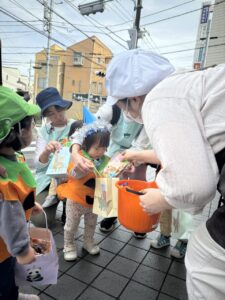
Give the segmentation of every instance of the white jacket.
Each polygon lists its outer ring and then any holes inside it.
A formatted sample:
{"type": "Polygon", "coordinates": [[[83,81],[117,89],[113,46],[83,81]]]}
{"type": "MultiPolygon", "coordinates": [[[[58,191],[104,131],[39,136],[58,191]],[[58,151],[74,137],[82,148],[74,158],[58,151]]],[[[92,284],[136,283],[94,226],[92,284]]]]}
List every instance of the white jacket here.
{"type": "Polygon", "coordinates": [[[220,65],[215,68],[211,68],[203,71],[198,71],[172,75],[157,85],[146,97],[142,110],[143,118],[146,131],[157,156],[162,164],[162,168],[157,177],[157,183],[161,191],[168,203],[177,208],[183,209],[192,213],[197,213],[202,210],[205,205],[214,198],[218,179],[218,170],[214,154],[218,152],[225,147],[225,65],[220,65]]]}

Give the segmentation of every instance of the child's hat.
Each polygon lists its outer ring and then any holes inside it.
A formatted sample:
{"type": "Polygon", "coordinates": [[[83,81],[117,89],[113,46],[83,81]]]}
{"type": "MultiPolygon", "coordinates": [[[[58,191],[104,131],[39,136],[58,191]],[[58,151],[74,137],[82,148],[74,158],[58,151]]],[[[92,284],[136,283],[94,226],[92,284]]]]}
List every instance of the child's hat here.
{"type": "Polygon", "coordinates": [[[65,109],[69,109],[71,107],[72,103],[72,101],[64,100],[60,95],[57,89],[53,87],[49,87],[41,91],[36,97],[36,101],[40,108],[42,113],[49,107],[54,105],[57,106],[61,107],[65,109]]]}
{"type": "Polygon", "coordinates": [[[156,53],[140,49],[133,49],[121,53],[113,58],[109,64],[107,68],[106,75],[106,87],[108,95],[107,103],[111,105],[115,104],[118,100],[130,97],[142,96],[148,94],[152,88],[174,71],[174,68],[168,60],[160,55],[156,53]]]}
{"type": "Polygon", "coordinates": [[[0,86],[0,142],[8,135],[13,125],[14,125],[23,119],[27,116],[32,116],[36,115],[40,113],[40,109],[37,105],[28,103],[20,96],[17,93],[6,87],[0,86]]]}

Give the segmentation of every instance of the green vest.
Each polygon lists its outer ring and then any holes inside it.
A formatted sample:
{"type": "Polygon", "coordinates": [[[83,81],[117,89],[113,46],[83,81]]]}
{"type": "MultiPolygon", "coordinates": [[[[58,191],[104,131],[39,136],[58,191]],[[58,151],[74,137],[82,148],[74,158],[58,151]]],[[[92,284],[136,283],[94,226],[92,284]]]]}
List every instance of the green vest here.
{"type": "Polygon", "coordinates": [[[138,135],[143,127],[143,125],[131,120],[125,119],[123,113],[121,113],[120,117],[117,123],[113,128],[110,137],[110,144],[107,151],[106,155],[110,157],[112,157],[115,153],[120,152],[131,147],[132,142],[138,135]]]}

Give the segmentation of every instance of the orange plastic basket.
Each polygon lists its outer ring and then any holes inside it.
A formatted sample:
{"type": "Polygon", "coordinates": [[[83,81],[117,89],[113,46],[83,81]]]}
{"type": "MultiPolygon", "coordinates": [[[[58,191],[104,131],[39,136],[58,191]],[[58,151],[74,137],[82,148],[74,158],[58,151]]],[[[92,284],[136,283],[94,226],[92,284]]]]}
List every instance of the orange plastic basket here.
{"type": "Polygon", "coordinates": [[[128,188],[133,189],[131,190],[139,191],[146,188],[157,188],[156,182],[147,182],[135,180],[121,180],[116,183],[116,187],[118,188],[118,218],[121,224],[128,229],[134,232],[144,233],[154,231],[158,225],[160,214],[149,215],[143,211],[143,209],[140,205],[139,195],[136,195],[126,190],[128,188]]]}

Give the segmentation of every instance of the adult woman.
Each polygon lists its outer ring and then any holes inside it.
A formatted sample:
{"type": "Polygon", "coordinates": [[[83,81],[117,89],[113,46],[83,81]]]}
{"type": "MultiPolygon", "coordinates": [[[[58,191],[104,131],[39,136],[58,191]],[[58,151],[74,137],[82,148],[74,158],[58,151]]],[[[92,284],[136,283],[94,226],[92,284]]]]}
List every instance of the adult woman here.
{"type": "MultiPolygon", "coordinates": [[[[166,73],[168,64],[153,53],[140,50],[132,50],[123,53],[114,58],[107,69],[106,84],[110,103],[115,104],[119,99],[127,97],[131,103],[130,115],[134,118],[141,118],[140,112],[142,108],[142,115],[145,128],[157,157],[161,161],[162,167],[156,179],[159,190],[153,189],[146,190],[146,194],[140,197],[143,208],[149,213],[153,213],[176,207],[192,213],[199,213],[207,203],[213,199],[215,195],[219,175],[216,159],[225,149],[225,120],[224,116],[225,104],[223,100],[225,96],[225,69],[224,65],[202,71],[174,74],[163,80],[162,75],[166,73]],[[160,80],[156,81],[157,74],[160,80]]],[[[197,229],[189,242],[186,259],[187,275],[187,288],[190,299],[207,299],[211,298],[222,300],[225,296],[224,274],[225,266],[225,205],[222,205],[208,221],[197,229]]]]}
{"type": "MultiPolygon", "coordinates": [[[[72,119],[68,120],[65,114],[66,110],[70,108],[72,104],[72,101],[63,100],[56,88],[52,87],[45,89],[38,94],[36,98],[37,103],[41,109],[42,116],[51,122],[46,123],[45,120],[41,128],[38,131],[38,135],[36,145],[36,174],[37,190],[36,194],[38,203],[42,204],[47,214],[49,224],[53,223],[55,219],[55,215],[58,201],[57,200],[54,184],[52,188],[51,195],[49,195],[49,188],[52,179],[46,173],[49,164],[55,151],[61,147],[60,141],[67,137],[71,124],[75,121],[72,119]],[[46,202],[47,195],[52,197],[48,197],[46,202]]],[[[35,225],[44,226],[44,220],[42,215],[31,219],[35,225]]]]}

